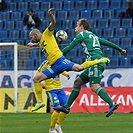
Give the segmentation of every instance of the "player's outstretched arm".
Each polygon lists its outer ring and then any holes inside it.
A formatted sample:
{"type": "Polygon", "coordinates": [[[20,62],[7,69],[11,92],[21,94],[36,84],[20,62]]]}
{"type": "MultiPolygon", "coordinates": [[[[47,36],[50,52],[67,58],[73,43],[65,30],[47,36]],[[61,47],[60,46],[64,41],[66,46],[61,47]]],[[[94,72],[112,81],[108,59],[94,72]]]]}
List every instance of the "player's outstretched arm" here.
{"type": "Polygon", "coordinates": [[[118,46],[118,45],[114,43],[109,41],[102,38],[100,38],[98,39],[101,45],[108,46],[117,50],[120,52],[122,52],[122,48],[118,46]]]}
{"type": "Polygon", "coordinates": [[[50,8],[48,11],[49,16],[50,20],[49,30],[53,30],[55,26],[56,22],[55,18],[53,14],[53,12],[54,8],[50,8]]]}
{"type": "Polygon", "coordinates": [[[32,47],[38,46],[38,44],[36,43],[29,42],[27,45],[27,46],[32,47]]]}

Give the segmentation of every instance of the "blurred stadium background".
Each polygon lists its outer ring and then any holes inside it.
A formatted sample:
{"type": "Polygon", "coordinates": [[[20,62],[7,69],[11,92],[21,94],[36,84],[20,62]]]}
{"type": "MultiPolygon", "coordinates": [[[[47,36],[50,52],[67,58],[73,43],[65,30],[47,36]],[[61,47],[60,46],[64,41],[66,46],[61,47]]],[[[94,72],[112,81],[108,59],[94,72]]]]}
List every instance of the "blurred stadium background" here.
{"type": "MultiPolygon", "coordinates": [[[[114,100],[120,103],[120,107],[117,111],[121,113],[113,114],[110,119],[105,119],[105,114],[91,112],[105,112],[108,110],[108,106],[97,97],[89,88],[89,84],[84,85],[82,91],[71,109],[71,112],[66,119],[63,124],[63,131],[73,133],[77,132],[80,133],[108,133],[131,133],[133,130],[133,117],[131,112],[133,112],[133,40],[133,18],[119,18],[119,14],[126,11],[128,6],[127,4],[129,0],[5,0],[7,5],[6,10],[0,12],[0,43],[11,42],[17,42],[18,44],[18,100],[17,112],[31,112],[31,108],[35,105],[36,101],[34,92],[32,79],[35,71],[43,60],[43,55],[38,48],[29,48],[25,45],[30,41],[29,34],[29,30],[23,30],[23,19],[25,14],[27,14],[28,8],[32,8],[41,19],[42,23],[40,30],[44,29],[48,26],[49,22],[47,11],[50,7],[54,7],[56,12],[54,12],[57,22],[55,32],[61,29],[65,30],[68,34],[68,40],[64,43],[59,43],[60,50],[69,44],[75,35],[74,31],[75,25],[77,20],[83,17],[88,19],[91,23],[91,30],[97,35],[115,43],[127,51],[127,56],[121,56],[119,52],[111,48],[102,46],[104,55],[110,58],[111,62],[106,69],[100,86],[104,86],[114,100]],[[88,113],[78,113],[80,112],[90,112],[88,113]],[[129,114],[122,113],[124,112],[129,114]]],[[[49,128],[51,113],[42,114],[42,113],[51,111],[44,91],[43,95],[45,103],[48,103],[46,107],[33,114],[29,113],[14,113],[14,76],[13,72],[14,66],[14,56],[13,46],[0,46],[0,132],[3,133],[24,133],[37,132],[39,133],[48,132],[49,128]]],[[[76,46],[67,56],[67,58],[75,62],[80,63],[84,61],[85,57],[80,46],[76,46]]],[[[71,81],[68,81],[61,76],[62,83],[68,96],[70,94],[74,80],[78,74],[71,72],[71,81]]]]}
{"type": "MultiPolygon", "coordinates": [[[[128,68],[133,66],[133,59],[131,56],[133,52],[133,45],[132,41],[133,33],[132,18],[127,18],[119,19],[119,12],[126,12],[128,0],[83,0],[78,1],[74,0],[68,1],[59,0],[55,1],[49,0],[6,0],[7,6],[6,10],[0,12],[0,42],[17,42],[23,46],[25,46],[30,41],[29,34],[29,30],[23,30],[23,18],[26,13],[27,15],[28,8],[32,8],[35,12],[40,17],[42,21],[42,25],[40,26],[40,30],[45,29],[49,23],[49,19],[47,14],[47,10],[51,7],[55,7],[55,14],[57,22],[56,29],[55,27],[55,32],[61,29],[63,29],[67,32],[69,37],[66,43],[60,44],[59,45],[61,49],[67,45],[72,40],[75,35],[74,29],[76,24],[75,24],[78,19],[83,17],[88,19],[91,23],[91,30],[97,35],[115,43],[127,50],[127,56],[122,57],[115,49],[115,51],[110,48],[103,47],[104,55],[110,57],[111,62],[107,68],[118,67],[122,68],[127,66],[128,68]]],[[[40,52],[40,49],[35,48],[30,50],[28,54],[26,50],[19,49],[19,61],[21,65],[19,65],[19,69],[36,69],[39,65],[42,60],[43,56],[40,52]],[[22,61],[21,54],[25,55],[25,60],[22,61]],[[30,63],[35,60],[37,59],[37,63],[30,63]],[[34,65],[29,67],[28,64],[32,64],[34,65]],[[40,61],[38,61],[38,57],[39,59],[40,61]]],[[[69,55],[67,58],[79,63],[83,62],[85,58],[84,54],[82,53],[80,47],[76,47],[69,55]]],[[[8,60],[3,63],[8,66],[6,69],[11,69],[13,65],[7,65],[11,61],[9,57],[8,60]]],[[[1,51],[0,50],[1,54],[6,51],[1,51]]]]}

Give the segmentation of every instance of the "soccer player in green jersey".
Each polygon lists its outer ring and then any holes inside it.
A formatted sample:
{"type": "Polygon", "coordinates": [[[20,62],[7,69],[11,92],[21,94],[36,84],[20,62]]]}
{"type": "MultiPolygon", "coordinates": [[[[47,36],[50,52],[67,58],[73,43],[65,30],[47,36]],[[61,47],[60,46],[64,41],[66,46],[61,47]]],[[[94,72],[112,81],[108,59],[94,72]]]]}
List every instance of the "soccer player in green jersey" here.
{"type": "MultiPolygon", "coordinates": [[[[84,18],[83,18],[79,20],[78,19],[77,24],[75,29],[76,35],[72,42],[66,47],[62,50],[63,54],[64,55],[65,55],[72,49],[77,45],[80,44],[83,48],[84,53],[85,53],[87,61],[88,60],[94,60],[99,59],[103,57],[103,55],[100,44],[103,45],[111,47],[117,50],[123,55],[127,54],[126,53],[126,50],[121,49],[120,47],[113,43],[102,38],[100,38],[90,31],[87,30],[90,28],[90,23],[84,18]]],[[[68,113],[69,113],[70,108],[75,99],[78,97],[81,87],[84,84],[90,82],[90,86],[93,92],[94,92],[100,96],[104,101],[108,103],[110,107],[108,113],[107,111],[106,117],[108,117],[112,114],[114,110],[118,108],[118,104],[113,101],[108,94],[106,90],[103,89],[100,85],[101,80],[102,78],[102,74],[106,66],[105,62],[101,64],[98,64],[90,67],[83,71],[75,81],[74,84],[73,89],[66,105],[59,108],[55,108],[55,110],[62,111],[68,113]]]]}

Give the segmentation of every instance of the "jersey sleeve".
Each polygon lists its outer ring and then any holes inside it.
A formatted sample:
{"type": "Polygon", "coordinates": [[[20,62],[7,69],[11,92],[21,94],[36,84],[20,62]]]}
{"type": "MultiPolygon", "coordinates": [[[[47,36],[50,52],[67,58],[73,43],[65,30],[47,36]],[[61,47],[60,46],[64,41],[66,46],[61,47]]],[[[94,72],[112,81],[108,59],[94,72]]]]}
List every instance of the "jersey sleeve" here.
{"type": "Polygon", "coordinates": [[[72,50],[70,49],[72,49],[77,45],[73,40],[71,43],[62,50],[63,55],[65,55],[69,52],[72,50]]]}
{"type": "Polygon", "coordinates": [[[99,38],[99,41],[101,45],[103,45],[108,46],[117,50],[120,52],[122,51],[122,47],[121,49],[119,46],[112,42],[106,40],[102,38],[99,38]]]}
{"type": "Polygon", "coordinates": [[[54,30],[49,30],[49,26],[43,33],[44,34],[46,34],[50,36],[53,35],[54,30]]]}
{"type": "Polygon", "coordinates": [[[83,38],[81,34],[77,34],[71,43],[62,50],[63,54],[64,55],[65,55],[69,52],[72,50],[70,49],[72,49],[77,45],[82,42],[83,38]]]}
{"type": "Polygon", "coordinates": [[[65,71],[61,73],[64,77],[65,76],[67,75],[67,72],[65,71]]]}

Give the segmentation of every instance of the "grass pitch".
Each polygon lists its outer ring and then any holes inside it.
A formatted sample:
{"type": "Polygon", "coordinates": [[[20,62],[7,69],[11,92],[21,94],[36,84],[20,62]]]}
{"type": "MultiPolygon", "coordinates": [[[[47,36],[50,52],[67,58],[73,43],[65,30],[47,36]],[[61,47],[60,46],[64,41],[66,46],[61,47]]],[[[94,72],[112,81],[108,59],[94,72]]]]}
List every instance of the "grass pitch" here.
{"type": "MultiPolygon", "coordinates": [[[[63,133],[133,133],[133,113],[114,113],[111,117],[107,118],[106,118],[104,113],[69,113],[67,117],[62,125],[63,133]]],[[[11,113],[1,113],[0,116],[0,133],[48,133],[51,114],[52,113],[45,113],[47,114],[39,113],[41,114],[35,113],[15,113],[17,114],[11,113]]]]}

